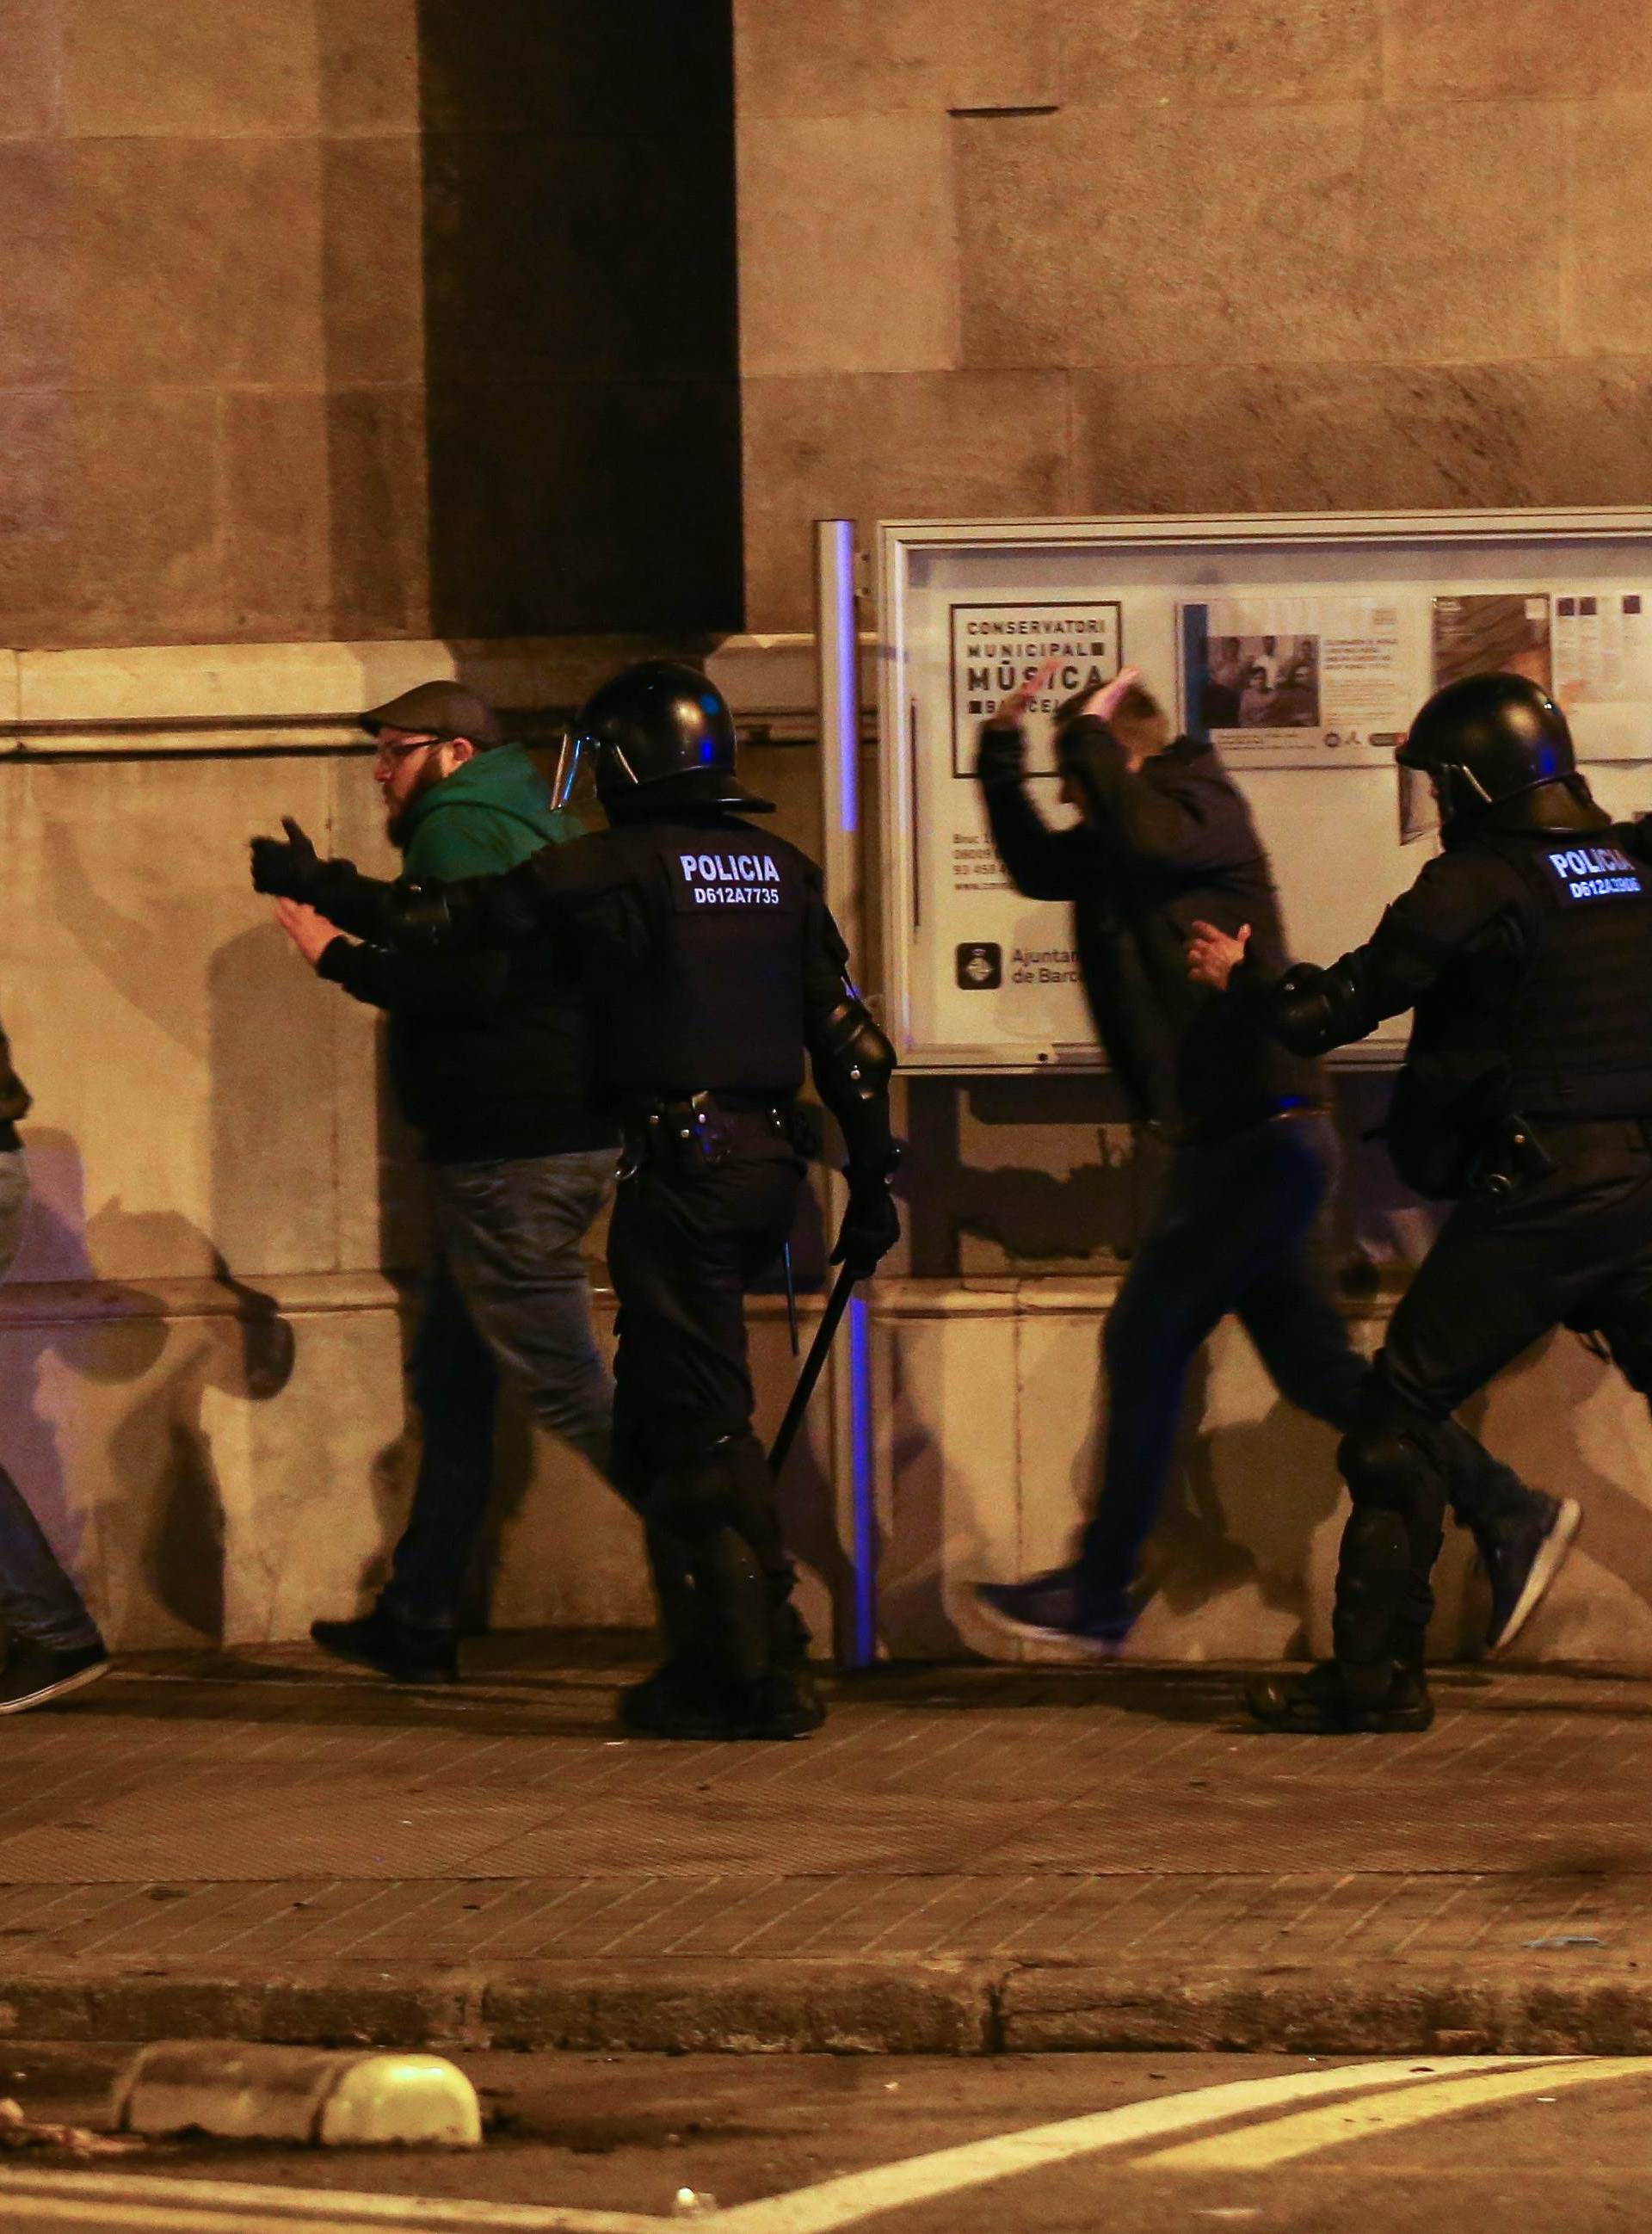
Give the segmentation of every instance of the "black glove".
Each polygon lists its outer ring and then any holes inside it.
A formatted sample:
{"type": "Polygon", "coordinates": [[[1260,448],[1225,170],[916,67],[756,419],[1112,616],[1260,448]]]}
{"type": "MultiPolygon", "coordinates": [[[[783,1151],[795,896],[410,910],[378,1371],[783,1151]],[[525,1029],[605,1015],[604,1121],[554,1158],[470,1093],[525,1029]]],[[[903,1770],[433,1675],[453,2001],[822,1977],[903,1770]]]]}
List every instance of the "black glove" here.
{"type": "Polygon", "coordinates": [[[849,1199],[830,1262],[851,1267],[858,1278],[868,1277],[900,1238],[901,1227],[898,1210],[891,1190],[896,1164],[892,1159],[885,1167],[859,1170],[852,1165],[844,1173],[849,1183],[849,1199]]]}
{"type": "Polygon", "coordinates": [[[285,841],[260,836],[251,840],[251,880],[255,892],[309,903],[322,887],[326,864],[323,863],[310,839],[294,819],[283,816],[283,826],[288,835],[285,841]]]}
{"type": "Polygon", "coordinates": [[[1018,725],[988,722],[980,730],[976,771],[978,780],[984,785],[1005,784],[1021,781],[1025,773],[1027,749],[1024,734],[1018,725]]]}

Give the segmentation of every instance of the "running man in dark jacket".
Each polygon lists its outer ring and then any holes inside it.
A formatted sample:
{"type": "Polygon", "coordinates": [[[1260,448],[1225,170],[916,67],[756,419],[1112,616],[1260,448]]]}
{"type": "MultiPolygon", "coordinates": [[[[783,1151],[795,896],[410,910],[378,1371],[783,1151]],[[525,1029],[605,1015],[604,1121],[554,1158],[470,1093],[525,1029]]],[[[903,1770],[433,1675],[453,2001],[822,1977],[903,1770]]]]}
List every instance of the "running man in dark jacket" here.
{"type": "MultiPolygon", "coordinates": [[[[1010,880],[1026,896],[1069,904],[1082,978],[1100,1042],[1139,1122],[1159,1128],[1174,1145],[1163,1197],[1108,1316],[1105,1336],[1107,1412],[1103,1488],[1074,1563],[1016,1584],[979,1586],[982,1609],[1021,1634],[1116,1646],[1138,1618],[1139,1562],[1168,1481],[1189,1367],[1222,1317],[1237,1315],[1282,1395],[1345,1433],[1357,1418],[1368,1371],[1313,1264],[1313,1231],[1338,1178],[1339,1150],[1320,1067],[1278,1044],[1264,1005],[1192,981],[1187,947],[1198,924],[1248,932],[1261,977],[1283,969],[1288,953],[1271,870],[1244,801],[1207,742],[1180,736],[1130,668],[1060,722],[1057,743],[1066,793],[1083,818],[1070,828],[1051,829],[1025,787],[1022,717],[1043,676],[1011,696],[982,730],[977,769],[995,844],[1010,880]]],[[[1492,1643],[1505,1645],[1536,1601],[1526,1588],[1538,1547],[1564,1509],[1494,1463],[1466,1431],[1453,1430],[1455,1515],[1472,1531],[1492,1582],[1492,1643]]]]}

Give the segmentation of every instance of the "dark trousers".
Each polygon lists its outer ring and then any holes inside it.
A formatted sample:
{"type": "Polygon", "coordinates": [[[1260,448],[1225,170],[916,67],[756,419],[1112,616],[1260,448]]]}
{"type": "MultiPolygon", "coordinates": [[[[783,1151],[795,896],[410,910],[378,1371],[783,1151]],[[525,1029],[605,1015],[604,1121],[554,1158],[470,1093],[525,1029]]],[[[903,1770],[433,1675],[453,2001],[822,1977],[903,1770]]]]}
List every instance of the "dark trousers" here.
{"type": "MultiPolygon", "coordinates": [[[[777,1142],[769,1153],[737,1154],[687,1173],[647,1163],[620,1183],[610,1231],[609,1268],[618,1303],[614,1419],[614,1479],[641,1508],[654,1538],[667,1497],[680,1497],[665,1532],[675,1538],[695,1528],[694,1500],[701,1499],[710,1519],[726,1519],[748,1547],[776,1607],[784,1603],[794,1578],[784,1551],[767,1464],[751,1429],[754,1403],[743,1305],[747,1284],[777,1257],[793,1230],[803,1177],[802,1163],[777,1142]]],[[[650,1546],[665,1600],[661,1545],[650,1546]]]]}
{"type": "MultiPolygon", "coordinates": [[[[1337,1178],[1340,1152],[1330,1120],[1313,1114],[1270,1120],[1212,1145],[1185,1146],[1173,1159],[1158,1213],[1139,1249],[1108,1318],[1104,1342],[1108,1408],[1102,1494],[1082,1540],[1079,1565],[1087,1585],[1104,1591],[1126,1587],[1135,1578],[1169,1478],[1188,1372],[1198,1350],[1225,1315],[1237,1316],[1279,1392],[1304,1412],[1348,1433],[1365,1416],[1371,1367],[1358,1353],[1314,1263],[1313,1232],[1337,1178]]],[[[1466,1431],[1453,1427],[1445,1440],[1449,1495],[1459,1520],[1479,1532],[1530,1504],[1531,1493],[1508,1469],[1497,1465],[1466,1431]]]]}
{"type": "MultiPolygon", "coordinates": [[[[1409,1605],[1426,1595],[1451,1486],[1454,1430],[1450,1414],[1531,1345],[1561,1324],[1603,1337],[1618,1368],[1642,1395],[1652,1395],[1652,1146],[1646,1125],[1629,1121],[1537,1127],[1557,1168],[1500,1201],[1466,1200],[1454,1210],[1394,1314],[1368,1395],[1366,1431],[1378,1460],[1372,1470],[1378,1498],[1395,1470],[1382,1461],[1385,1441],[1409,1462],[1399,1470],[1410,1543],[1409,1605]]],[[[1401,1610],[1401,1628],[1414,1623],[1414,1614],[1401,1610]]]]}
{"type": "Polygon", "coordinates": [[[493,1493],[495,1405],[503,1374],[518,1384],[539,1423],[600,1470],[609,1469],[612,1388],[593,1327],[590,1287],[580,1245],[612,1187],[616,1153],[605,1149],[430,1167],[436,1257],[409,1360],[409,1387],[422,1424],[422,1451],[412,1510],[381,1601],[402,1620],[422,1626],[451,1626],[455,1620],[467,1567],[493,1493]]]}

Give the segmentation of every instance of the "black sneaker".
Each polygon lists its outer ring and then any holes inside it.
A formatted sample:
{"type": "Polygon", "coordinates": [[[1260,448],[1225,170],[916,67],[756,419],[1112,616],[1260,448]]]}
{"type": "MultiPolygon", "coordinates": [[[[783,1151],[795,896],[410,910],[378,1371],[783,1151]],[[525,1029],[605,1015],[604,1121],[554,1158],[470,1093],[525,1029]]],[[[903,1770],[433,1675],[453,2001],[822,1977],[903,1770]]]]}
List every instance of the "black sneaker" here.
{"type": "Polygon", "coordinates": [[[1433,1722],[1433,1708],[1421,1669],[1395,1664],[1387,1696],[1377,1703],[1355,1699],[1349,1692],[1335,1661],[1317,1663],[1305,1676],[1256,1677],[1245,1686],[1246,1705],[1253,1716],[1272,1730],[1309,1734],[1340,1734],[1426,1731],[1433,1722]]]}
{"type": "Polygon", "coordinates": [[[84,1688],[108,1673],[111,1657],[101,1643],[66,1650],[54,1649],[29,1639],[13,1639],[0,1668],[0,1715],[17,1714],[84,1688]]]}
{"type": "Polygon", "coordinates": [[[1534,1493],[1537,1499],[1528,1515],[1499,1525],[1495,1532],[1479,1538],[1479,1549],[1492,1589],[1492,1609],[1487,1640],[1489,1652],[1504,1651],[1521,1631],[1564,1564],[1581,1525],[1582,1509],[1577,1500],[1534,1493]]]}
{"type": "Polygon", "coordinates": [[[1082,1584],[1076,1567],[1068,1566],[1046,1571],[1018,1583],[977,1584],[974,1593],[978,1608],[996,1624],[1022,1636],[1041,1640],[1083,1643],[1103,1652],[1116,1649],[1127,1638],[1141,1612],[1141,1604],[1123,1590],[1097,1590],[1082,1584]]]}
{"type": "Polygon", "coordinates": [[[404,1623],[381,1607],[362,1617],[349,1621],[316,1620],[310,1626],[311,1639],[323,1651],[338,1659],[369,1667],[397,1682],[417,1684],[455,1683],[460,1680],[456,1640],[452,1631],[416,1627],[404,1623]]]}

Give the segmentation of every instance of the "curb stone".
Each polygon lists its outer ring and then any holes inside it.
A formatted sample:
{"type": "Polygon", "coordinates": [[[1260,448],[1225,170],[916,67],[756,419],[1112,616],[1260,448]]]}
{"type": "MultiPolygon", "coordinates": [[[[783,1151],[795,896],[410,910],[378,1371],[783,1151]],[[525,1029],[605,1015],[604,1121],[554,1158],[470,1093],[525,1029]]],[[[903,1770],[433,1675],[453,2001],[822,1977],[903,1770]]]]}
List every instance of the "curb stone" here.
{"type": "Polygon", "coordinates": [[[488,1972],[447,1969],[415,1984],[362,1964],[336,1963],[299,1971],[59,1971],[0,1979],[0,2038],[135,2044],[162,2039],[232,2039],[321,2048],[486,2048],[623,2053],[831,2053],[976,2056],[991,2053],[1239,2051],[1318,2054],[1652,2053],[1652,1977],[1597,1963],[1569,1976],[1537,1964],[1333,1964],[1314,1969],[1218,1969],[1203,1977],[1133,1975],[1098,1964],[783,1959],[744,1963],[685,1958],[669,1964],[542,1962],[488,1972]]]}

